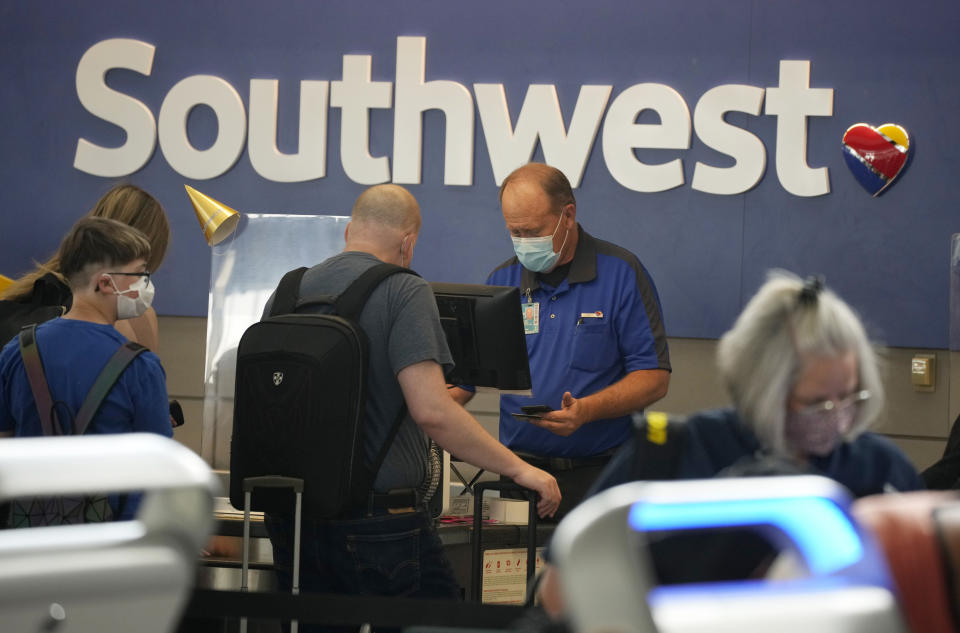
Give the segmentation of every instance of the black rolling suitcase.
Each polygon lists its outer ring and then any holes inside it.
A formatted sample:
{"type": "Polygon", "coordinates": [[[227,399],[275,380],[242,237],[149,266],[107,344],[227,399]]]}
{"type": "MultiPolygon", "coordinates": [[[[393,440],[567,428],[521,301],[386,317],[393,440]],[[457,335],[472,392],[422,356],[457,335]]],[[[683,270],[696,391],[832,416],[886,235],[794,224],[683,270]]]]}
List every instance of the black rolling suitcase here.
{"type": "MultiPolygon", "coordinates": [[[[242,486],[244,498],[243,541],[241,583],[241,592],[248,591],[249,552],[251,500],[253,489],[258,488],[292,488],[295,494],[294,523],[294,539],[292,589],[292,595],[299,595],[300,552],[302,513],[303,479],[277,476],[261,476],[242,479],[242,486]]],[[[240,633],[246,633],[247,625],[247,618],[241,618],[240,627],[240,633]]],[[[295,619],[291,624],[290,633],[298,633],[298,623],[295,619]]]]}

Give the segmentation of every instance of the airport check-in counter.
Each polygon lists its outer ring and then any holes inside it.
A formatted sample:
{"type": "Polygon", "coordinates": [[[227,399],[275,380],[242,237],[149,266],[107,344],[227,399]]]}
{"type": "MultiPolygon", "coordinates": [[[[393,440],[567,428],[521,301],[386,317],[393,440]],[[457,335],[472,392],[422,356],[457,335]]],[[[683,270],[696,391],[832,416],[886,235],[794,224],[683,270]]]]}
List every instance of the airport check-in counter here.
{"type": "MultiPolygon", "coordinates": [[[[908,633],[885,558],[868,533],[851,518],[849,493],[830,479],[812,476],[636,483],[615,487],[581,504],[557,528],[537,533],[537,542],[553,537],[551,550],[573,633],[714,633],[752,631],[850,633],[908,633]],[[703,581],[692,584],[660,585],[650,559],[649,545],[664,533],[754,528],[765,535],[779,553],[777,574],[747,580],[703,581]]],[[[469,575],[469,557],[457,554],[469,552],[472,526],[440,524],[439,532],[455,567],[469,575]]],[[[484,530],[484,545],[499,546],[501,538],[519,540],[526,532],[525,526],[506,525],[484,530]]],[[[269,542],[260,531],[261,570],[266,580],[252,582],[252,590],[270,590],[269,542]]],[[[218,513],[221,534],[240,534],[241,513],[218,513]]],[[[239,562],[230,561],[232,580],[221,589],[236,589],[239,585],[239,562]]],[[[225,566],[220,562],[208,560],[206,567],[225,566]]],[[[464,583],[467,597],[471,588],[464,583]]]]}
{"type": "MultiPolygon", "coordinates": [[[[822,498],[840,511],[834,526],[860,554],[857,562],[825,571],[814,564],[816,551],[802,542],[790,547],[806,559],[812,579],[777,585],[778,592],[754,585],[708,587],[724,594],[719,600],[696,588],[683,590],[654,585],[643,557],[644,526],[628,520],[634,506],[646,495],[696,505],[708,499],[725,500],[725,506],[740,507],[746,496],[779,495],[784,489],[783,479],[761,486],[756,479],[748,486],[736,481],[657,484],[639,484],[632,498],[613,490],[588,501],[559,526],[554,550],[559,566],[582,571],[564,574],[578,631],[653,631],[654,621],[661,631],[775,630],[780,631],[904,631],[896,606],[881,557],[848,518],[849,501],[839,487],[825,480],[795,484],[794,494],[822,498]]],[[[213,248],[206,362],[202,457],[216,469],[228,470],[236,347],[245,328],[257,320],[268,297],[284,272],[302,265],[311,265],[340,250],[346,217],[247,215],[230,238],[213,248]]],[[[243,514],[223,499],[217,501],[217,532],[226,546],[202,562],[200,587],[239,588],[243,514]]],[[[438,530],[463,586],[469,596],[471,525],[441,523],[438,530]]],[[[255,515],[252,532],[250,589],[273,589],[271,549],[260,519],[255,515]]],[[[484,532],[484,540],[497,547],[500,532],[513,548],[525,546],[525,528],[498,526],[484,532]]],[[[549,539],[549,527],[538,530],[538,545],[549,539]]],[[[783,526],[782,533],[797,537],[783,526]]]]}

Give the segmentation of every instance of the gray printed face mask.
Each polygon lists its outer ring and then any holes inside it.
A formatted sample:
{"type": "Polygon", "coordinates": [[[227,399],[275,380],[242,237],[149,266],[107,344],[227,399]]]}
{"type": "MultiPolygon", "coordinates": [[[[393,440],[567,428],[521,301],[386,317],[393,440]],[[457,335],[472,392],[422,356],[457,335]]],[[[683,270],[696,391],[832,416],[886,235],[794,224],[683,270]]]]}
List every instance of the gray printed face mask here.
{"type": "Polygon", "coordinates": [[[857,413],[859,403],[869,397],[868,392],[862,391],[838,403],[828,401],[799,410],[788,412],[785,423],[785,436],[789,448],[804,455],[825,456],[831,453],[841,442],[844,436],[852,429],[857,413]]]}

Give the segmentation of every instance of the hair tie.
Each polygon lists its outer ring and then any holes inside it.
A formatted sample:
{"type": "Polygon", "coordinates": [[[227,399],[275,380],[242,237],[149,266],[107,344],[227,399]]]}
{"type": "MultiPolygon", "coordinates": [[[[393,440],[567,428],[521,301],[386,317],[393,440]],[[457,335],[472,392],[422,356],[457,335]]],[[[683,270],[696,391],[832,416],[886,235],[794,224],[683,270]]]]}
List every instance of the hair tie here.
{"type": "Polygon", "coordinates": [[[811,305],[816,304],[820,292],[824,286],[824,277],[821,275],[811,275],[806,278],[804,282],[798,298],[799,305],[811,305]]]}

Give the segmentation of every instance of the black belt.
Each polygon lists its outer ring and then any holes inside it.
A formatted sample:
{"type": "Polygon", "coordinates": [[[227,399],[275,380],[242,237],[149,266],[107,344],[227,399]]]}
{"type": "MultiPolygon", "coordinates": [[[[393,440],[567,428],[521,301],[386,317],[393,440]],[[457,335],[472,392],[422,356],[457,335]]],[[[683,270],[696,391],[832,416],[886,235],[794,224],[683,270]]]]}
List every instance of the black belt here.
{"type": "Polygon", "coordinates": [[[605,466],[610,460],[612,456],[612,452],[599,455],[577,458],[571,458],[539,456],[521,453],[516,454],[528,463],[536,467],[551,471],[567,471],[585,467],[605,466]]]}
{"type": "Polygon", "coordinates": [[[410,508],[416,508],[418,504],[416,491],[412,488],[400,488],[381,493],[373,492],[369,494],[367,506],[368,512],[410,508]]]}

